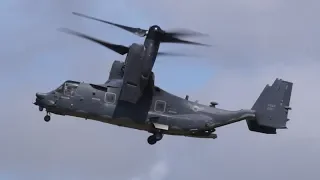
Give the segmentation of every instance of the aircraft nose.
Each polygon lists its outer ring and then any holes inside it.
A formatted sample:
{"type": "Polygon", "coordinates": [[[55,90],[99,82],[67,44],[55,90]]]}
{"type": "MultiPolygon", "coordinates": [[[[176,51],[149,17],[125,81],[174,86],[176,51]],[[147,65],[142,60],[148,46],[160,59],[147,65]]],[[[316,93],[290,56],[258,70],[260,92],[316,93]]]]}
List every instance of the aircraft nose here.
{"type": "Polygon", "coordinates": [[[45,98],[45,94],[43,93],[36,93],[36,97],[40,100],[45,98]]]}

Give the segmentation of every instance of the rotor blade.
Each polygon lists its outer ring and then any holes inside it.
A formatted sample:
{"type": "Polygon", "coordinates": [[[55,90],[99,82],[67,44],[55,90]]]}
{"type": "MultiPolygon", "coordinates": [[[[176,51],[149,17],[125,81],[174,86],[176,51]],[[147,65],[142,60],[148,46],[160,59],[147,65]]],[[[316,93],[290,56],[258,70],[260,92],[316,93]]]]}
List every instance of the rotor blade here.
{"type": "Polygon", "coordinates": [[[94,38],[78,32],[65,28],[61,28],[57,30],[61,30],[59,31],[63,32],[80,37],[91,41],[99,44],[122,55],[128,53],[129,49],[128,47],[121,45],[114,44],[104,41],[94,38]]]}
{"type": "Polygon", "coordinates": [[[167,34],[170,36],[208,36],[210,35],[198,32],[185,29],[173,29],[175,30],[170,30],[166,31],[166,35],[167,34]]]}
{"type": "Polygon", "coordinates": [[[109,24],[110,25],[112,25],[127,31],[137,35],[141,37],[143,37],[147,34],[147,30],[142,29],[138,28],[135,28],[122,25],[107,21],[100,19],[90,16],[75,12],[73,12],[73,14],[79,16],[90,19],[98,21],[109,24]]]}
{"type": "Polygon", "coordinates": [[[157,56],[162,56],[160,57],[167,56],[193,56],[191,55],[179,53],[169,52],[158,52],[157,56]]]}
{"type": "Polygon", "coordinates": [[[180,39],[176,37],[172,36],[169,34],[165,34],[163,38],[161,40],[162,42],[169,43],[176,43],[187,44],[194,45],[207,46],[211,46],[211,45],[199,43],[198,42],[194,42],[180,39]]]}

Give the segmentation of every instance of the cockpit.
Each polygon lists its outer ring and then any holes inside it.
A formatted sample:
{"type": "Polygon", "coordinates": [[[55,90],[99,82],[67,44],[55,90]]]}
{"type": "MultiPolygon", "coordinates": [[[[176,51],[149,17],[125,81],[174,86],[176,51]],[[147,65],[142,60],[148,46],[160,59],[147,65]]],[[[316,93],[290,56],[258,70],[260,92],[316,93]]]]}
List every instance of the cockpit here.
{"type": "Polygon", "coordinates": [[[64,82],[60,87],[55,90],[57,92],[63,94],[67,96],[73,96],[76,90],[80,83],[81,82],[73,81],[67,80],[69,81],[64,82]]]}

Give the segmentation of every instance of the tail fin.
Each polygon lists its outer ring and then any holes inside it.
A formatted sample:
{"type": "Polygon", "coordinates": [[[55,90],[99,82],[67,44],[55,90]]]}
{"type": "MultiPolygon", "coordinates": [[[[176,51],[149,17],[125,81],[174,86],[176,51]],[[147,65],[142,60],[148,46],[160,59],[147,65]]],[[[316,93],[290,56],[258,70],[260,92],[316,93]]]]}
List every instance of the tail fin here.
{"type": "Polygon", "coordinates": [[[284,81],[280,79],[276,79],[272,85],[273,86],[266,85],[266,86],[255,103],[252,108],[255,112],[255,118],[250,120],[246,120],[248,127],[250,131],[258,132],[268,134],[276,134],[276,129],[287,129],[286,124],[288,120],[289,122],[288,115],[288,111],[292,109],[289,107],[293,83],[291,82],[284,81]]]}

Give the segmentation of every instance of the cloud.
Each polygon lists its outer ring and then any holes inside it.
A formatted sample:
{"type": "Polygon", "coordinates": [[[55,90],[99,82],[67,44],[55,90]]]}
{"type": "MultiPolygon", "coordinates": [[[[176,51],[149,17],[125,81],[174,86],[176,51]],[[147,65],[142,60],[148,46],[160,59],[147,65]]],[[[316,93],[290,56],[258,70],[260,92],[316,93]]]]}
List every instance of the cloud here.
{"type": "MultiPolygon", "coordinates": [[[[317,103],[320,99],[318,95],[320,84],[318,80],[320,63],[319,58],[319,41],[314,41],[320,36],[316,33],[319,29],[319,25],[315,24],[318,13],[315,8],[320,3],[316,1],[232,1],[210,1],[202,0],[197,2],[191,1],[157,1],[147,5],[155,21],[166,27],[184,27],[211,34],[211,38],[202,40],[215,45],[211,50],[190,47],[191,50],[206,54],[209,60],[208,65],[214,70],[214,75],[205,87],[199,87],[199,91],[191,94],[190,98],[208,104],[210,100],[218,101],[221,108],[239,109],[245,107],[250,108],[266,84],[279,77],[294,83],[291,105],[293,109],[289,115],[288,130],[282,130],[277,136],[269,136],[248,131],[246,124],[242,122],[217,129],[218,139],[211,142],[206,140],[182,139],[178,137],[172,137],[169,141],[173,141],[169,151],[168,163],[172,166],[169,177],[176,179],[198,179],[212,177],[223,179],[271,179],[298,179],[304,176],[314,180],[319,174],[313,167],[318,165],[317,150],[320,146],[318,142],[320,135],[318,131],[319,122],[316,113],[317,103]],[[163,16],[170,17],[164,21],[163,16]],[[178,146],[176,141],[180,141],[178,146]]],[[[195,69],[192,73],[193,77],[208,67],[195,69]]],[[[183,83],[194,83],[187,80],[183,83]]],[[[194,59],[195,63],[202,60],[194,59]]],[[[181,80],[186,77],[181,74],[181,80]]],[[[145,2],[141,0],[139,6],[145,2]]]]}
{"type": "Polygon", "coordinates": [[[168,168],[166,162],[162,161],[160,161],[156,163],[151,170],[149,174],[150,178],[148,179],[155,180],[164,180],[166,177],[168,173],[168,168]]]}
{"type": "Polygon", "coordinates": [[[166,160],[159,160],[150,167],[152,168],[147,168],[146,171],[138,176],[131,178],[131,180],[164,180],[168,178],[169,170],[169,165],[168,165],[166,160]]]}
{"type": "MultiPolygon", "coordinates": [[[[0,49],[1,62],[0,73],[3,84],[1,92],[5,94],[2,98],[2,119],[0,123],[0,173],[21,179],[130,179],[134,177],[142,179],[197,179],[213,177],[217,179],[299,179],[303,178],[314,179],[320,175],[316,169],[319,165],[318,153],[320,149],[318,127],[318,119],[316,115],[319,89],[319,40],[317,19],[319,2],[315,1],[234,1],[230,0],[224,1],[152,1],[140,0],[139,3],[128,1],[117,1],[110,6],[104,1],[100,0],[90,4],[85,1],[51,1],[35,2],[7,1],[1,14],[11,19],[5,22],[4,39],[0,49]],[[188,46],[180,47],[198,53],[205,53],[207,60],[189,58],[185,64],[174,58],[161,63],[157,69],[157,83],[180,96],[184,96],[190,86],[194,86],[190,94],[190,98],[208,104],[210,100],[219,101],[219,107],[233,109],[250,108],[266,84],[271,83],[277,77],[294,82],[292,98],[292,110],[289,115],[291,120],[288,124],[288,130],[283,130],[276,136],[249,132],[244,121],[217,129],[218,139],[214,140],[195,139],[183,137],[166,136],[154,146],[150,146],[146,143],[147,133],[70,117],[53,116],[51,123],[45,123],[42,119],[44,114],[39,112],[32,104],[35,92],[51,90],[67,79],[81,80],[88,82],[105,82],[113,59],[124,58],[89,42],[56,32],[56,28],[67,27],[116,43],[127,44],[141,40],[115,28],[71,16],[70,11],[83,12],[130,25],[145,26],[158,23],[167,28],[183,27],[209,33],[211,38],[202,40],[215,45],[210,49],[198,48],[188,46]],[[168,78],[164,78],[167,70],[176,71],[175,81],[185,85],[181,89],[168,78]],[[185,65],[193,62],[198,66],[193,70],[185,65]],[[200,83],[194,77],[210,79],[200,83]],[[174,68],[168,67],[174,63],[174,68]]],[[[160,48],[169,48],[168,44],[160,48]]]]}
{"type": "Polygon", "coordinates": [[[219,65],[229,68],[245,68],[249,66],[270,65],[277,62],[289,63],[305,60],[316,59],[320,56],[317,50],[320,42],[313,39],[318,37],[317,32],[320,27],[315,23],[318,12],[314,7],[318,6],[320,2],[311,0],[305,1],[267,1],[263,0],[259,1],[246,0],[242,1],[229,0],[225,1],[210,1],[206,0],[194,1],[189,0],[181,1],[157,1],[147,4],[145,0],[140,0],[139,6],[143,6],[154,19],[152,23],[158,23],[167,29],[181,27],[199,31],[209,34],[211,38],[199,39],[214,46],[208,50],[207,48],[197,48],[198,53],[205,53],[214,66],[219,65]],[[163,17],[168,17],[165,21],[163,17]]]}
{"type": "MultiPolygon", "coordinates": [[[[60,27],[67,27],[99,37],[128,41],[124,38],[118,38],[108,35],[104,35],[107,27],[102,25],[71,16],[71,12],[76,10],[89,14],[100,6],[102,1],[88,4],[83,1],[71,2],[61,2],[45,1],[41,3],[29,1],[29,5],[18,1],[11,1],[1,15],[11,17],[6,23],[7,30],[4,37],[7,43],[1,45],[1,64],[0,69],[3,86],[0,91],[8,96],[3,96],[1,107],[3,113],[0,123],[0,173],[12,174],[19,179],[68,179],[72,178],[97,179],[109,177],[113,179],[124,179],[132,176],[137,172],[141,172],[151,164],[156,162],[153,152],[144,148],[150,148],[146,141],[147,133],[129,130],[92,121],[87,121],[69,117],[53,116],[50,124],[42,121],[44,114],[38,112],[36,107],[32,103],[35,97],[35,92],[45,92],[57,87],[64,81],[68,79],[80,80],[88,82],[103,82],[107,79],[112,59],[123,58],[92,43],[66,35],[55,30],[60,27]]],[[[121,12],[110,7],[108,12],[103,15],[121,12]]],[[[121,6],[122,2],[114,3],[114,6],[121,6]]],[[[109,28],[111,33],[115,34],[116,30],[109,28]]],[[[118,20],[123,18],[124,16],[118,16],[118,20]]]]}

